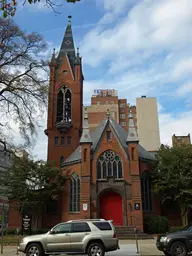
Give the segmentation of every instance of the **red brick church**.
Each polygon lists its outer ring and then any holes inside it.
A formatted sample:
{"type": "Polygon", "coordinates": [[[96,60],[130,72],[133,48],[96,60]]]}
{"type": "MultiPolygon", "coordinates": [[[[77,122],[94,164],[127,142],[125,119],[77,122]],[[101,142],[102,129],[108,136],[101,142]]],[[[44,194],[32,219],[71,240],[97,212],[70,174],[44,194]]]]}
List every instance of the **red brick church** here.
{"type": "MultiPolygon", "coordinates": [[[[88,115],[87,110],[83,111],[83,86],[82,59],[77,48],[75,51],[71,25],[71,21],[69,20],[58,56],[53,53],[50,63],[50,75],[49,98],[47,128],[44,133],[48,136],[48,160],[56,162],[57,166],[62,168],[63,174],[66,178],[64,189],[60,197],[59,201],[52,201],[47,207],[40,226],[47,228],[51,227],[59,222],[63,222],[70,219],[89,218],[101,218],[113,220],[116,226],[136,226],[138,229],[143,230],[143,220],[146,215],[163,215],[169,217],[170,225],[180,225],[180,219],[175,214],[176,212],[174,207],[160,207],[160,202],[155,197],[152,190],[152,185],[150,174],[154,158],[154,152],[149,152],[140,145],[133,119],[133,115],[131,110],[129,114],[129,123],[127,131],[112,118],[110,114],[110,110],[106,113],[106,117],[98,125],[94,130],[90,131],[88,123],[88,115]]],[[[11,211],[9,217],[9,228],[17,227],[21,221],[21,217],[17,211],[11,211]]]]}
{"type": "Polygon", "coordinates": [[[54,52],[50,64],[50,76],[49,99],[47,128],[45,132],[48,137],[48,160],[55,161],[58,166],[62,167],[63,173],[67,178],[64,190],[58,207],[53,207],[55,212],[51,211],[46,213],[44,220],[44,226],[53,225],[60,221],[66,221],[70,219],[83,218],[96,218],[113,219],[116,226],[131,226],[136,225],[139,229],[143,229],[143,211],[154,213],[154,209],[159,210],[159,208],[152,199],[151,180],[148,174],[151,169],[151,163],[154,159],[154,155],[145,150],[140,144],[134,125],[132,113],[129,114],[129,128],[127,133],[110,115],[110,111],[106,113],[106,117],[98,126],[94,131],[90,133],[88,122],[88,115],[86,109],[83,115],[83,84],[82,61],[77,48],[77,53],[75,50],[70,19],[69,20],[61,47],[57,58],[54,52]]]}

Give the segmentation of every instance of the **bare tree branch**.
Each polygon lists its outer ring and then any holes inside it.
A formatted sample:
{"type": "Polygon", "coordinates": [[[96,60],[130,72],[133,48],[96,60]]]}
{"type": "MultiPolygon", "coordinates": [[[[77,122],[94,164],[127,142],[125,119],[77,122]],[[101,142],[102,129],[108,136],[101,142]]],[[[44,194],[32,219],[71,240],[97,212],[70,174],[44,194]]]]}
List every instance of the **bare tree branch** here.
{"type": "Polygon", "coordinates": [[[7,137],[7,129],[14,128],[14,124],[18,128],[22,137],[27,145],[30,145],[34,140],[39,124],[38,119],[38,115],[40,116],[41,112],[44,111],[47,104],[48,84],[48,61],[46,61],[40,57],[47,49],[47,45],[41,36],[35,33],[29,34],[25,34],[12,20],[0,18],[0,116],[0,126],[1,124],[0,138],[3,142],[7,137]]]}

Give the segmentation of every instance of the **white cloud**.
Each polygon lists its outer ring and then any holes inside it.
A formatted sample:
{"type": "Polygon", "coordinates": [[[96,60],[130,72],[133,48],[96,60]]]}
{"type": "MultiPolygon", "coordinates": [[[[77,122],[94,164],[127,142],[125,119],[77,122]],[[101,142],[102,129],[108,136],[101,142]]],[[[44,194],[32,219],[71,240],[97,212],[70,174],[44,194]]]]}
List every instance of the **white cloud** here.
{"type": "Polygon", "coordinates": [[[173,70],[173,74],[172,74],[174,79],[177,79],[183,77],[181,76],[186,76],[192,73],[192,58],[187,58],[189,59],[184,59],[177,63],[175,66],[173,70]]]}
{"type": "Polygon", "coordinates": [[[192,115],[192,111],[187,111],[189,112],[184,112],[176,114],[160,114],[159,117],[160,130],[161,138],[161,143],[165,144],[172,145],[172,138],[173,134],[176,134],[178,136],[185,136],[189,134],[189,133],[192,134],[192,121],[191,117],[192,115]]]}
{"type": "MultiPolygon", "coordinates": [[[[124,59],[140,51],[150,50],[154,52],[161,50],[167,50],[176,49],[192,42],[191,26],[192,6],[192,0],[164,0],[160,1],[154,0],[156,1],[143,1],[135,6],[128,12],[126,17],[122,19],[111,28],[106,28],[104,29],[99,26],[87,34],[83,40],[81,49],[85,62],[90,65],[95,66],[107,59],[111,60],[124,55],[124,59]],[[180,15],[177,15],[178,11],[180,15]]],[[[113,3],[112,1],[111,6],[108,2],[108,9],[112,9],[113,3]]]]}
{"type": "Polygon", "coordinates": [[[177,89],[176,94],[181,97],[188,95],[189,92],[191,96],[192,94],[192,82],[190,82],[185,84],[184,84],[177,89]]]}

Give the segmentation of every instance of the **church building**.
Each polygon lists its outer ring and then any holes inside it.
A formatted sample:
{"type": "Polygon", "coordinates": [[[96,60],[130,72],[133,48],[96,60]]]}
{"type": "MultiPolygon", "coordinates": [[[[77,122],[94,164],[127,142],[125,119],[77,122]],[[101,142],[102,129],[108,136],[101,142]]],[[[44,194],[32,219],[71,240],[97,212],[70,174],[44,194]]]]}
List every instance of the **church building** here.
{"type": "Polygon", "coordinates": [[[44,217],[44,222],[43,226],[52,226],[59,222],[71,219],[97,218],[101,218],[113,220],[115,226],[136,226],[138,229],[143,230],[143,220],[144,214],[158,214],[159,208],[153,199],[151,179],[149,174],[152,168],[152,163],[154,159],[154,153],[146,151],[140,144],[133,119],[132,111],[129,114],[128,127],[126,131],[110,114],[110,108],[105,117],[94,130],[90,131],[88,121],[88,116],[87,109],[83,107],[83,82],[84,78],[82,70],[82,58],[80,57],[79,50],[75,50],[72,32],[71,22],[69,18],[63,41],[57,57],[54,51],[50,64],[50,79],[48,113],[47,128],[45,132],[48,137],[48,160],[56,162],[57,166],[62,168],[63,174],[66,177],[65,186],[58,205],[51,211],[47,211],[44,217]]]}

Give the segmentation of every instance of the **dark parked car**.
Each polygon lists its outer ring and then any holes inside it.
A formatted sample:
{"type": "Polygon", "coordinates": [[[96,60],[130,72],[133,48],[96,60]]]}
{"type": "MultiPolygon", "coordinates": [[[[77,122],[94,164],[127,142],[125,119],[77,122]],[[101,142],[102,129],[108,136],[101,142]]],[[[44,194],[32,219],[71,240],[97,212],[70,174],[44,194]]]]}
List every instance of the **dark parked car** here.
{"type": "Polygon", "coordinates": [[[179,231],[171,233],[164,234],[157,237],[156,245],[158,250],[162,251],[165,255],[170,256],[185,256],[190,252],[192,252],[192,223],[191,223],[179,231]]]}

